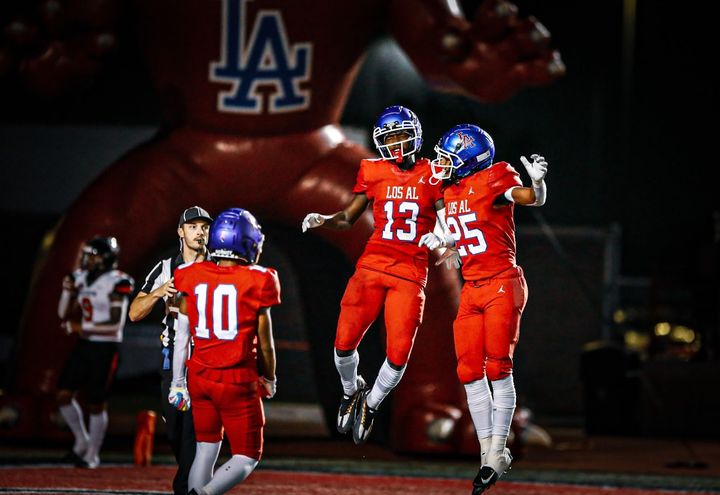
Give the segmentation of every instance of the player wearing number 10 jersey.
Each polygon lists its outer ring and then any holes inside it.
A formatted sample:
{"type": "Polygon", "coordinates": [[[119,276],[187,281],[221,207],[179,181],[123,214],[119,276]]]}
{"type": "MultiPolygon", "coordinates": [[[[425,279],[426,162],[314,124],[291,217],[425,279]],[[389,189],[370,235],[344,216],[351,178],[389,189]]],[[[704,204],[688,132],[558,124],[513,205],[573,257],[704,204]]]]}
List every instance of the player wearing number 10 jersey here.
{"type": "Polygon", "coordinates": [[[247,477],[256,467],[262,455],[264,416],[261,396],[271,398],[275,392],[275,356],[269,307],[280,304],[280,286],[275,270],[257,265],[264,239],[259,225],[250,212],[235,207],[219,214],[210,226],[208,248],[212,261],[183,265],[175,270],[174,283],[181,296],[173,359],[173,380],[168,399],[171,404],[180,409],[185,409],[191,404],[197,441],[195,458],[189,473],[188,486],[194,494],[224,493],[247,477]],[[232,457],[213,474],[224,432],[228,435],[232,457]],[[185,367],[188,350],[188,329],[192,334],[194,347],[191,358],[187,362],[187,384],[185,377],[185,367]]]}
{"type": "Polygon", "coordinates": [[[400,106],[392,106],[384,110],[373,128],[373,139],[382,159],[361,161],[352,201],[345,209],[332,215],[308,214],[303,222],[303,231],[320,226],[338,230],[348,230],[372,201],[374,230],[347,286],[343,299],[336,333],[334,358],[344,391],[338,412],[337,429],[345,434],[352,429],[355,443],[365,443],[372,428],[377,407],[399,382],[405,370],[417,330],[422,320],[425,298],[424,290],[428,271],[428,252],[417,244],[420,238],[434,229],[442,196],[439,185],[430,183],[431,174],[430,161],[416,157],[422,142],[422,130],[416,115],[408,109],[400,106]],[[357,373],[359,358],[357,348],[366,331],[378,316],[383,306],[387,338],[386,347],[387,356],[372,387],[368,387],[357,373]]]}
{"type": "Polygon", "coordinates": [[[442,137],[435,149],[439,156],[432,163],[434,182],[442,179],[448,231],[442,244],[454,244],[461,261],[464,283],[454,329],[458,376],[466,391],[469,408],[481,447],[481,467],[473,483],[473,495],[481,493],[493,485],[509,467],[512,459],[506,443],[515,406],[516,395],[512,375],[514,349],[518,341],[520,320],[527,298],[527,289],[522,270],[515,262],[514,204],[541,206],[546,198],[545,177],[548,165],[540,155],[532,155],[533,162],[521,158],[532,180],[532,188],[523,187],[518,174],[511,165],[505,162],[493,163],[495,149],[491,137],[476,125],[462,124],[453,128],[442,137]],[[492,382],[492,397],[487,381],[492,382]]]}

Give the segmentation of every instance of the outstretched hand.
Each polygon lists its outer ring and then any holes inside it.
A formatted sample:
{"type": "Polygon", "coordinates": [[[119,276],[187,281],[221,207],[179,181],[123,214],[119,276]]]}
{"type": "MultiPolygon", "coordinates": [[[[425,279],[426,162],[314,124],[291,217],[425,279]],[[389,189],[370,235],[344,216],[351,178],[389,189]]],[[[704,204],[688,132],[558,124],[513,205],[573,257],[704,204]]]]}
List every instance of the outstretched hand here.
{"type": "Polygon", "coordinates": [[[547,173],[548,164],[544,157],[537,154],[531,155],[532,163],[525,156],[521,156],[521,162],[525,167],[530,177],[533,182],[538,182],[544,179],[547,173]]]}
{"type": "Polygon", "coordinates": [[[331,216],[327,215],[323,215],[318,213],[309,213],[304,219],[302,223],[302,232],[305,232],[309,229],[316,228],[324,224],[331,216]]]}

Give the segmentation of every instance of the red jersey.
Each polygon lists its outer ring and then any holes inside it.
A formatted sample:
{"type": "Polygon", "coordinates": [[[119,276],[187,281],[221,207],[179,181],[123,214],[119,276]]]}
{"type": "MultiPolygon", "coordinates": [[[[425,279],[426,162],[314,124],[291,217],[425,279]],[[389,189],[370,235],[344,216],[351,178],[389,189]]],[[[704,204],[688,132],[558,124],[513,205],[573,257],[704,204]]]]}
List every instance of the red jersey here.
{"type": "Polygon", "coordinates": [[[509,268],[516,266],[516,247],[513,203],[500,206],[494,206],[495,199],[511,188],[522,185],[519,175],[511,165],[505,162],[498,162],[486,169],[462,179],[459,184],[452,184],[444,189],[444,197],[448,227],[452,233],[462,261],[462,275],[465,280],[478,280],[492,277],[509,268]]]}
{"type": "Polygon", "coordinates": [[[401,170],[394,162],[378,159],[362,160],[353,192],[365,194],[373,203],[374,230],[356,266],[383,272],[419,283],[424,286],[427,280],[428,262],[428,249],[417,246],[421,236],[433,231],[436,221],[435,203],[442,198],[440,185],[432,185],[429,180],[432,176],[429,159],[419,159],[409,171],[401,170]]]}
{"type": "Polygon", "coordinates": [[[261,308],[280,304],[280,285],[275,269],[252,265],[220,266],[212,262],[207,261],[179,266],[174,273],[174,284],[178,291],[185,294],[187,304],[186,308],[189,320],[189,330],[193,336],[194,350],[187,364],[188,368],[210,380],[237,383],[257,380],[257,335],[258,313],[261,308]]]}

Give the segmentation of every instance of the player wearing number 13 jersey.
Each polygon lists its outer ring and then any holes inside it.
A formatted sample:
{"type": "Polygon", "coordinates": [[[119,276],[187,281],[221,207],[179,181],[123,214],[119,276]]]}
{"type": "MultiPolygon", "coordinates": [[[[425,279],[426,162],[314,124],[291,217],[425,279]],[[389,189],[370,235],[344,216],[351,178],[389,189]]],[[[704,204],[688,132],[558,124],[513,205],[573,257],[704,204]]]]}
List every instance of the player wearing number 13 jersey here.
{"type": "Polygon", "coordinates": [[[465,387],[469,407],[481,447],[481,467],[473,483],[473,494],[482,493],[495,483],[508,468],[512,459],[506,443],[515,406],[516,395],[512,376],[513,354],[519,335],[520,318],[527,299],[527,289],[523,273],[515,258],[514,205],[541,206],[546,198],[545,177],[548,165],[540,155],[532,155],[533,162],[521,158],[532,180],[532,188],[523,187],[516,169],[506,162],[493,163],[495,149],[491,137],[476,125],[462,124],[453,128],[442,137],[435,149],[438,155],[432,163],[434,181],[442,180],[448,229],[442,244],[454,244],[461,261],[464,283],[454,327],[458,377],[465,387]],[[492,396],[487,381],[492,382],[492,396]]]}
{"type": "Polygon", "coordinates": [[[381,402],[400,381],[406,367],[417,330],[422,320],[425,298],[424,290],[428,271],[428,252],[418,245],[420,238],[434,229],[438,216],[436,210],[441,204],[442,194],[438,184],[431,184],[430,161],[416,157],[422,142],[422,130],[416,115],[408,109],[400,106],[392,106],[384,110],[373,128],[373,139],[382,159],[361,161],[352,201],[345,209],[332,215],[308,214],[303,222],[303,231],[320,226],[338,230],[348,230],[372,201],[374,230],[344,292],[336,334],[334,358],[344,392],[338,412],[337,427],[342,434],[352,430],[355,443],[365,443],[372,428],[376,411],[381,402]],[[372,387],[367,387],[362,377],[357,374],[359,359],[357,348],[366,331],[378,316],[383,306],[387,339],[386,348],[387,356],[372,387]]]}
{"type": "Polygon", "coordinates": [[[181,295],[173,356],[173,380],[168,399],[171,404],[181,409],[192,407],[197,444],[195,457],[188,478],[190,493],[224,493],[247,477],[257,465],[262,455],[264,418],[261,396],[271,398],[275,392],[275,355],[270,314],[270,308],[280,303],[280,287],[276,270],[256,265],[262,250],[264,237],[255,218],[246,210],[235,208],[221,212],[210,226],[208,248],[212,261],[188,264],[177,268],[174,273],[175,287],[181,295]],[[213,474],[224,432],[228,435],[232,457],[213,474]],[[188,350],[188,333],[192,333],[193,355],[186,361],[188,350]],[[185,376],[187,361],[187,383],[185,376]]]}

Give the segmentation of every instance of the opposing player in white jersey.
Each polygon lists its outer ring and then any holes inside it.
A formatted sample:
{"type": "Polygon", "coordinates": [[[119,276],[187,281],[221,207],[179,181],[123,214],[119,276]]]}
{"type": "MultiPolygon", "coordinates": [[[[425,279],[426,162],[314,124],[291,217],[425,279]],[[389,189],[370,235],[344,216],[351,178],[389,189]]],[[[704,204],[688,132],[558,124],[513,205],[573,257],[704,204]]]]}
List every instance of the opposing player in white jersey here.
{"type": "Polygon", "coordinates": [[[114,237],[95,237],[84,244],[79,268],[65,278],[58,308],[58,314],[69,335],[76,334],[78,338],[76,345],[65,364],[58,381],[56,397],[60,412],[73,433],[75,440],[73,448],[64,459],[80,467],[96,468],[100,464],[99,454],[108,425],[107,400],[117,367],[119,345],[122,341],[130,295],[133,291],[134,281],[129,275],[116,269],[120,245],[114,237]],[[85,391],[89,416],[89,423],[86,429],[82,410],[74,395],[80,390],[85,391]]]}

